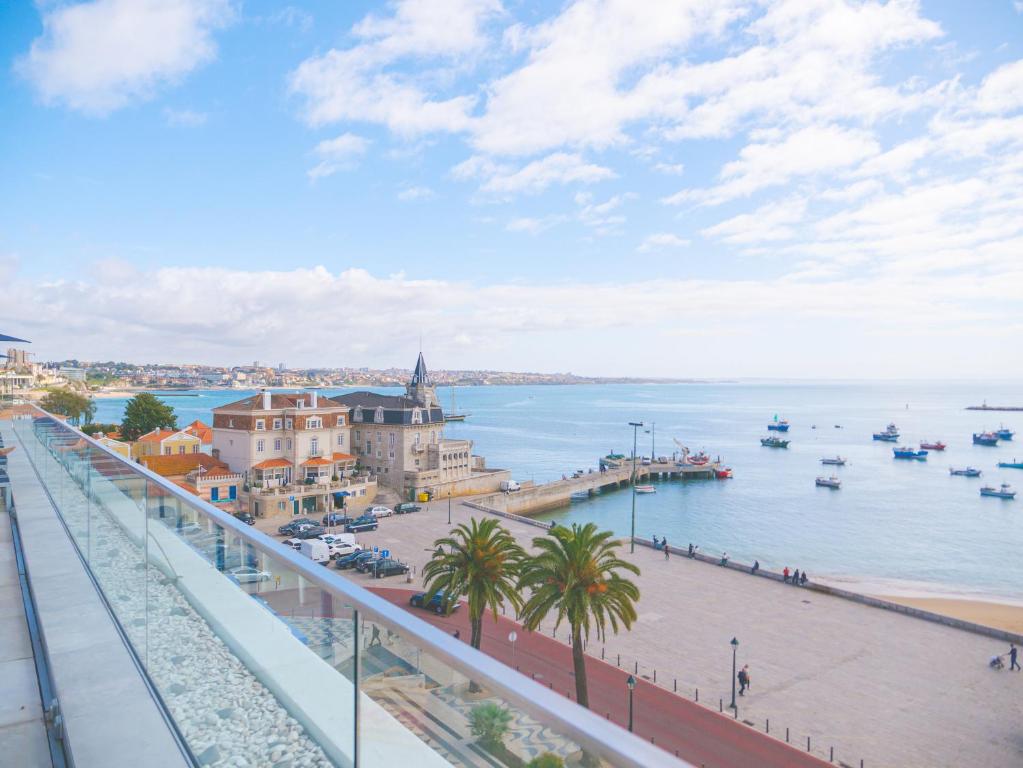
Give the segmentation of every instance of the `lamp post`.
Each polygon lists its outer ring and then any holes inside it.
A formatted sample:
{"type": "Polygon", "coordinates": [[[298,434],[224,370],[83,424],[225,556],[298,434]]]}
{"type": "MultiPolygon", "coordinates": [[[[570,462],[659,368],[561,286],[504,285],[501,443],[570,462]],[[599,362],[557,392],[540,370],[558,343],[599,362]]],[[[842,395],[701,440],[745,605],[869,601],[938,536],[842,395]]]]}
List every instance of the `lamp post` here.
{"type": "Polygon", "coordinates": [[[452,490],[449,484],[448,493],[448,518],[447,522],[450,527],[451,524],[451,500],[452,490]]]}
{"type": "Polygon", "coordinates": [[[634,715],[633,699],[634,691],[636,684],[636,680],[634,676],[630,674],[627,679],[627,687],[629,692],[628,719],[628,729],[631,733],[633,730],[634,720],[633,713],[634,715]]]}
{"type": "Polygon", "coordinates": [[[736,709],[736,655],[739,642],[734,636],[730,643],[732,647],[733,651],[732,678],[732,693],[730,707],[732,710],[736,709]]]}
{"type": "Polygon", "coordinates": [[[635,549],[635,516],[636,494],[635,488],[636,474],[636,462],[637,444],[638,428],[644,427],[642,422],[629,422],[629,425],[634,427],[634,447],[632,457],[632,474],[631,478],[632,490],[632,504],[631,527],[630,553],[634,553],[635,549]]]}

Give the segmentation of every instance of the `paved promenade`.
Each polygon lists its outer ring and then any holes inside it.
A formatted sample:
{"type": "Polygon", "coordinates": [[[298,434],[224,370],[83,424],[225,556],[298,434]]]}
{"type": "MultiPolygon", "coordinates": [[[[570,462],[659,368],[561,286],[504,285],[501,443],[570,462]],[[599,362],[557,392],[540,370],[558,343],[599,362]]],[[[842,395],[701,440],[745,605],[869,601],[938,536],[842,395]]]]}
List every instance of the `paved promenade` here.
{"type": "MultiPolygon", "coordinates": [[[[605,656],[631,670],[638,660],[640,677],[651,678],[656,669],[657,683],[689,697],[699,687],[701,703],[731,698],[731,637],[739,638],[739,665],[750,664],[752,691],[741,700],[740,718],[753,721],[760,730],[770,718],[772,736],[789,729],[793,743],[804,743],[809,735],[816,755],[826,757],[833,745],[837,762],[897,768],[973,765],[995,768],[1023,766],[1023,673],[993,672],[986,667],[989,656],[1007,650],[1004,643],[926,621],[900,615],[675,556],[665,563],[662,553],[638,546],[633,559],[642,569],[640,619],[632,631],[608,639],[605,656]]],[[[385,519],[377,532],[360,536],[362,543],[385,546],[420,570],[429,557],[431,541],[447,533],[447,502],[437,502],[415,515],[385,519]]],[[[524,545],[544,532],[539,528],[507,520],[503,522],[524,545]]],[[[451,510],[454,524],[482,513],[456,503],[451,510]]],[[[599,658],[600,645],[587,649],[599,658]]]]}

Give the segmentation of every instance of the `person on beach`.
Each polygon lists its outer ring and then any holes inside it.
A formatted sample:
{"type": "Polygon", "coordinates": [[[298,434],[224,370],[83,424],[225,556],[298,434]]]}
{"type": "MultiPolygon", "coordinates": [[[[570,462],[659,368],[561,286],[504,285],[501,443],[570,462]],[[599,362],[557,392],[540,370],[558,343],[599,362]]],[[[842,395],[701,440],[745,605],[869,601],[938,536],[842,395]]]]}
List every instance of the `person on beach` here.
{"type": "Polygon", "coordinates": [[[758,559],[757,561],[756,559],[751,569],[751,573],[752,575],[756,575],[759,570],[760,567],[758,559]]]}
{"type": "Polygon", "coordinates": [[[723,552],[719,563],[720,566],[726,566],[728,562],[728,556],[727,552],[723,552]]]}
{"type": "Polygon", "coordinates": [[[789,581],[790,575],[790,571],[787,565],[783,570],[783,579],[784,583],[788,583],[789,581]]]}
{"type": "Polygon", "coordinates": [[[791,583],[798,586],[799,583],[800,573],[799,569],[796,569],[793,573],[791,583]]]}
{"type": "Polygon", "coordinates": [[[1010,664],[1010,671],[1017,670],[1015,671],[1020,671],[1021,667],[1017,660],[1017,654],[1018,650],[1014,644],[1011,644],[1009,652],[1010,664]]]}
{"type": "Polygon", "coordinates": [[[748,665],[745,665],[739,672],[737,676],[740,687],[739,695],[744,696],[745,690],[749,687],[750,679],[748,669],[748,665]]]}
{"type": "Polygon", "coordinates": [[[664,550],[665,560],[669,560],[670,554],[668,543],[666,537],[664,537],[661,542],[664,550]]]}
{"type": "Polygon", "coordinates": [[[688,556],[693,559],[695,551],[694,549],[694,545],[690,542],[688,546],[688,556]]]}
{"type": "Polygon", "coordinates": [[[805,585],[808,579],[805,569],[800,576],[800,586],[805,585]]]}

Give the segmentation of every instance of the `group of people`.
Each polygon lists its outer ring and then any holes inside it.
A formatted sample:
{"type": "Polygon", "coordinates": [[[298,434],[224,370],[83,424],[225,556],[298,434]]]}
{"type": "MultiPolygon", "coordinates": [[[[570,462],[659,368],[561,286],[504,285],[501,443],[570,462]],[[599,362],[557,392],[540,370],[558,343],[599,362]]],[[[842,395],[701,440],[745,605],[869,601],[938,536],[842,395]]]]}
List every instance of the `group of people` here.
{"type": "Polygon", "coordinates": [[[799,586],[806,584],[808,577],[805,570],[801,573],[799,569],[794,570],[796,571],[790,573],[790,570],[787,565],[782,572],[784,582],[799,586]]]}

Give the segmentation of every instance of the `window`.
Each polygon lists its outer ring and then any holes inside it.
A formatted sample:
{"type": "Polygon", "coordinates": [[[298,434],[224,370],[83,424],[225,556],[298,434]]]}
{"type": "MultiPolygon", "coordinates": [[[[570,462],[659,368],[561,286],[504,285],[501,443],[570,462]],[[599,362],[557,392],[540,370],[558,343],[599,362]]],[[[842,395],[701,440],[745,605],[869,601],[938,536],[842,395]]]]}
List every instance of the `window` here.
{"type": "Polygon", "coordinates": [[[393,449],[396,443],[396,433],[392,432],[388,433],[389,442],[389,446],[393,449]]]}
{"type": "Polygon", "coordinates": [[[418,447],[420,444],[420,432],[419,434],[418,432],[414,434],[414,445],[418,447]]]}
{"type": "Polygon", "coordinates": [[[280,438],[278,438],[274,440],[274,451],[277,452],[281,452],[282,442],[280,438]]]}
{"type": "Polygon", "coordinates": [[[228,426],[229,428],[233,428],[234,426],[233,418],[229,418],[228,421],[228,426]]]}
{"type": "Polygon", "coordinates": [[[255,430],[260,431],[265,431],[265,419],[257,419],[255,422],[255,430]]]}
{"type": "Polygon", "coordinates": [[[314,455],[319,453],[319,443],[318,438],[314,437],[310,441],[310,454],[314,454],[314,455]]]}
{"type": "Polygon", "coordinates": [[[164,455],[171,455],[172,451],[170,446],[166,446],[165,448],[164,446],[164,455]]]}
{"type": "Polygon", "coordinates": [[[372,444],[370,440],[367,440],[366,445],[366,451],[365,449],[366,454],[371,454],[372,452],[372,444]]]}
{"type": "Polygon", "coordinates": [[[293,450],[292,449],[292,439],[287,437],[286,442],[286,449],[289,451],[293,450]]]}
{"type": "Polygon", "coordinates": [[[343,436],[344,438],[343,433],[339,433],[337,436],[337,446],[339,447],[343,447],[344,443],[343,436]]]}
{"type": "Polygon", "coordinates": [[[260,453],[264,452],[265,448],[265,440],[259,439],[256,443],[256,453],[260,453]]]}
{"type": "Polygon", "coordinates": [[[412,424],[422,424],[422,410],[419,408],[414,408],[412,414],[412,424]]]}
{"type": "Polygon", "coordinates": [[[345,424],[345,419],[344,415],[338,415],[337,418],[336,422],[336,426],[344,426],[345,424]]]}
{"type": "Polygon", "coordinates": [[[316,418],[307,418],[305,424],[307,429],[317,429],[322,428],[322,419],[318,417],[316,418]]]}
{"type": "Polygon", "coordinates": [[[293,419],[289,418],[285,418],[285,428],[289,430],[293,428],[293,419]]]}
{"type": "Polygon", "coordinates": [[[384,411],[382,407],[378,407],[375,409],[374,420],[375,423],[384,423],[384,411]]]}
{"type": "Polygon", "coordinates": [[[395,457],[395,452],[391,449],[388,456],[391,461],[393,461],[395,457]]]}
{"type": "Polygon", "coordinates": [[[420,460],[419,459],[415,459],[415,466],[417,466],[417,468],[420,464],[420,460]]]}
{"type": "Polygon", "coordinates": [[[363,415],[361,406],[357,406],[354,412],[354,421],[363,421],[363,415]]]}
{"type": "Polygon", "coordinates": [[[192,449],[192,453],[199,453],[200,451],[200,445],[196,444],[193,444],[192,449]]]}
{"type": "Polygon", "coordinates": [[[282,427],[282,419],[278,418],[274,418],[276,419],[273,419],[273,429],[276,430],[280,430],[282,427]]]}

